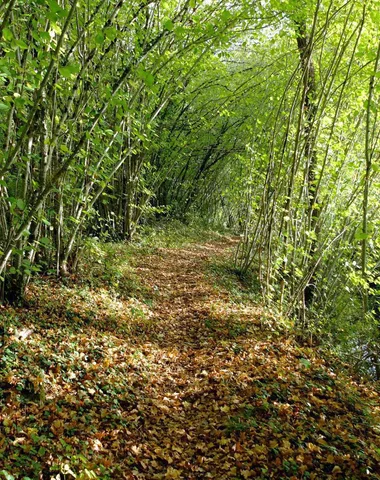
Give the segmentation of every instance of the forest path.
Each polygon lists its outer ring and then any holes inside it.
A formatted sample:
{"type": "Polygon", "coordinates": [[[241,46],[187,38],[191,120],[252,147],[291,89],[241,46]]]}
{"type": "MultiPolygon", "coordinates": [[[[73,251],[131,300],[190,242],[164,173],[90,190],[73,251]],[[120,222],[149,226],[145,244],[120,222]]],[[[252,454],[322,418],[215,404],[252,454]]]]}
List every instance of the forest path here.
{"type": "MultiPolygon", "coordinates": [[[[216,347],[217,341],[211,327],[212,319],[221,309],[223,315],[233,315],[237,313],[237,305],[233,305],[230,301],[231,294],[219,284],[217,276],[211,273],[209,267],[212,263],[221,264],[225,261],[230,264],[229,259],[238,240],[224,237],[221,241],[202,244],[191,245],[178,249],[166,249],[160,248],[155,254],[143,257],[143,262],[137,264],[135,271],[148,289],[153,292],[154,300],[154,323],[158,341],[161,346],[180,346],[186,350],[216,347]]],[[[246,313],[242,316],[249,317],[252,322],[257,322],[257,308],[240,305],[239,314],[242,307],[246,313]]]]}
{"type": "Polygon", "coordinates": [[[175,248],[130,247],[124,244],[105,245],[99,254],[89,252],[80,275],[64,283],[47,279],[30,285],[28,308],[3,308],[0,313],[9,323],[9,334],[3,349],[0,380],[6,392],[0,397],[0,478],[46,480],[66,478],[112,480],[156,480],[335,479],[380,479],[380,420],[373,421],[371,415],[379,417],[379,394],[371,383],[360,383],[348,375],[336,359],[323,358],[317,349],[300,346],[268,313],[254,303],[251,291],[233,272],[231,258],[237,239],[221,237],[217,240],[175,248]],[[26,327],[32,333],[23,339],[15,332],[26,327]]]}
{"type": "MultiPolygon", "coordinates": [[[[247,341],[256,347],[256,360],[262,355],[260,362],[265,363],[266,342],[259,344],[252,337],[248,340],[248,335],[260,329],[259,310],[253,305],[239,305],[231,302],[229,292],[214,283],[216,278],[208,272],[208,265],[214,261],[220,262],[228,258],[237,243],[236,239],[224,239],[220,241],[187,246],[179,249],[160,249],[152,255],[143,257],[136,267],[136,272],[144,283],[155,295],[149,324],[152,342],[144,342],[143,349],[146,360],[150,365],[150,381],[145,391],[151,399],[139,410],[144,419],[144,426],[141,430],[141,442],[138,448],[140,454],[154,457],[155,474],[146,473],[142,478],[174,478],[196,479],[253,478],[255,473],[249,471],[248,463],[252,452],[243,453],[245,448],[226,431],[234,425],[229,425],[232,411],[240,410],[246,399],[246,381],[253,366],[249,361],[250,355],[243,344],[247,341]]],[[[152,463],[146,462],[147,470],[152,463]]]]}
{"type": "Polygon", "coordinates": [[[138,466],[129,478],[168,479],[198,479],[305,478],[367,478],[369,473],[380,469],[372,455],[369,438],[378,445],[375,432],[361,421],[360,397],[355,393],[358,409],[350,407],[348,399],[352,394],[349,382],[338,380],[331,367],[310,348],[303,348],[276,330],[269,320],[261,320],[262,309],[250,302],[238,302],[220,283],[214,273],[210,274],[210,265],[232,265],[228,260],[238,240],[225,238],[220,241],[187,246],[179,249],[160,249],[152,255],[143,257],[136,267],[137,274],[154,294],[152,313],[150,320],[150,339],[141,347],[150,371],[138,408],[141,425],[138,444],[132,450],[136,454],[138,466]],[[366,437],[365,455],[361,458],[351,450],[356,443],[348,444],[349,438],[366,437]]]}

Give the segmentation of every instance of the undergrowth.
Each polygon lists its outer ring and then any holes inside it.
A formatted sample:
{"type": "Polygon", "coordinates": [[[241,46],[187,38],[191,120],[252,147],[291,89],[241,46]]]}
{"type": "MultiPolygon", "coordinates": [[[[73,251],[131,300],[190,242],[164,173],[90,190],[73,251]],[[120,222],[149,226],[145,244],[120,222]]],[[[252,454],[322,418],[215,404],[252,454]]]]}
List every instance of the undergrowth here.
{"type": "Polygon", "coordinates": [[[257,278],[252,271],[243,272],[235,266],[232,257],[228,257],[226,258],[216,258],[209,262],[207,272],[213,280],[216,288],[223,288],[230,294],[231,301],[243,303],[246,302],[260,302],[260,284],[257,278]]]}
{"type": "Polygon", "coordinates": [[[140,247],[155,248],[179,248],[187,244],[220,240],[226,235],[231,234],[228,230],[221,228],[217,230],[210,228],[211,227],[200,220],[193,219],[186,224],[178,220],[166,220],[159,223],[155,223],[151,225],[142,226],[139,231],[135,241],[136,245],[140,247]]]}

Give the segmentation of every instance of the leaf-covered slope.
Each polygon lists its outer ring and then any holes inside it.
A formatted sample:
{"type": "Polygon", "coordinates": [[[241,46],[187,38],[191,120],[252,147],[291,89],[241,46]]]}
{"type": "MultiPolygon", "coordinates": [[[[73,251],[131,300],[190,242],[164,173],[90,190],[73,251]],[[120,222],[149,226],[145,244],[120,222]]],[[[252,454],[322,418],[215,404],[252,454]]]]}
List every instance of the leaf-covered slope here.
{"type": "Polygon", "coordinates": [[[88,285],[78,280],[65,285],[51,284],[35,285],[29,293],[29,310],[0,310],[6,331],[1,363],[2,380],[0,458],[0,478],[40,479],[61,478],[140,479],[269,479],[380,478],[380,454],[379,396],[373,385],[359,382],[347,374],[339,363],[322,357],[316,350],[299,346],[290,336],[279,333],[263,319],[263,311],[248,300],[239,302],[210,275],[210,261],[226,257],[233,241],[224,240],[174,249],[163,248],[135,255],[133,269],[128,265],[110,280],[109,267],[124,262],[123,247],[117,247],[103,267],[91,267],[94,274],[88,285]]]}

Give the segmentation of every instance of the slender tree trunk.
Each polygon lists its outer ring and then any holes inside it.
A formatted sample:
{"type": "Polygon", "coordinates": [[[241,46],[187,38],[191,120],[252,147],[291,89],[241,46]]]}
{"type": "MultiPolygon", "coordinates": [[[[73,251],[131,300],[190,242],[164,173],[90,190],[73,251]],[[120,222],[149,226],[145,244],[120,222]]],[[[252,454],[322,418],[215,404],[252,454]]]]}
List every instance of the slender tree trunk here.
{"type": "MultiPolygon", "coordinates": [[[[371,108],[373,100],[373,96],[375,85],[375,79],[378,70],[380,59],[380,42],[379,42],[375,61],[374,70],[370,77],[366,113],[365,147],[365,169],[364,182],[363,203],[362,226],[362,233],[363,237],[361,247],[361,267],[363,279],[367,284],[367,249],[369,233],[368,224],[368,208],[369,198],[370,180],[372,168],[373,144],[373,136],[371,130],[371,108]]],[[[363,293],[363,313],[365,317],[368,310],[368,289],[366,286],[363,293]]]]}
{"type": "MultiPolygon", "coordinates": [[[[305,141],[304,147],[306,188],[307,202],[307,217],[311,219],[310,226],[311,230],[314,230],[317,223],[318,215],[316,192],[316,178],[317,156],[315,148],[314,126],[317,110],[316,100],[317,92],[314,64],[312,58],[312,38],[307,34],[305,21],[297,24],[297,42],[303,74],[303,80],[304,88],[302,109],[303,109],[304,124],[303,133],[305,141]]],[[[312,304],[315,294],[315,269],[302,294],[301,305],[301,321],[305,325],[306,312],[312,304]]],[[[311,243],[309,255],[312,259],[314,257],[317,245],[316,238],[311,243]]]]}

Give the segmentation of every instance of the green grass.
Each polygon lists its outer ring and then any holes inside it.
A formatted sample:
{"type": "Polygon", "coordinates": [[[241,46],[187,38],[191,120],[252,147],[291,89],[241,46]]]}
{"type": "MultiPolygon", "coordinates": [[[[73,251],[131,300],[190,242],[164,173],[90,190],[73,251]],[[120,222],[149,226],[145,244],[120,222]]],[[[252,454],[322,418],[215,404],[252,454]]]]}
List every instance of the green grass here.
{"type": "Polygon", "coordinates": [[[225,235],[230,232],[223,230],[216,231],[200,221],[193,221],[188,224],[185,224],[177,220],[167,220],[148,226],[141,227],[134,242],[141,247],[154,248],[179,248],[187,244],[199,242],[204,242],[216,240],[220,240],[225,235]]]}
{"type": "Polygon", "coordinates": [[[79,281],[82,286],[80,292],[84,297],[91,295],[91,291],[107,288],[108,292],[119,298],[127,298],[134,297],[144,301],[151,298],[151,293],[141,283],[133,268],[136,260],[136,256],[141,252],[139,247],[133,244],[121,243],[101,242],[95,239],[87,239],[84,251],[80,260],[78,272],[79,276],[79,281]]]}
{"type": "Polygon", "coordinates": [[[258,279],[252,271],[244,272],[235,267],[232,258],[226,259],[216,259],[209,264],[207,273],[214,279],[214,285],[218,288],[222,288],[229,292],[231,300],[237,303],[256,302],[260,300],[260,284],[258,279]]]}

